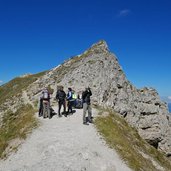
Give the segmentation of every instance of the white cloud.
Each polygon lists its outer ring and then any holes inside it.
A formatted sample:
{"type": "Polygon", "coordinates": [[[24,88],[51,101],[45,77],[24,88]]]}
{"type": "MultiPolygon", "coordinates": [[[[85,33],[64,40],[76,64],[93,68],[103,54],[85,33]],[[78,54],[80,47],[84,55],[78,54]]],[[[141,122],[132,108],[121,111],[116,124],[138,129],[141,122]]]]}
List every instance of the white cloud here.
{"type": "Polygon", "coordinates": [[[168,96],[168,99],[171,100],[171,96],[168,96]]]}
{"type": "Polygon", "coordinates": [[[118,14],[118,17],[122,17],[127,16],[131,13],[131,10],[127,9],[123,9],[125,10],[120,10],[118,14]]]}
{"type": "Polygon", "coordinates": [[[0,84],[3,83],[2,79],[1,81],[0,79],[0,84]]]}

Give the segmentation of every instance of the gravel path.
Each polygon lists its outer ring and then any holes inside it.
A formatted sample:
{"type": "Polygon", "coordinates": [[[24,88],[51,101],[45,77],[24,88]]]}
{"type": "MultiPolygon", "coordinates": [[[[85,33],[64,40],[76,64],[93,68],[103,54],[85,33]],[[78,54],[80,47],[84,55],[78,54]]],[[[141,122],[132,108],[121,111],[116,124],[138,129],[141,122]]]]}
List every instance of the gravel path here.
{"type": "MultiPolygon", "coordinates": [[[[27,139],[20,147],[17,152],[11,155],[8,159],[4,161],[0,161],[0,171],[130,171],[130,170],[117,155],[116,152],[107,147],[102,139],[101,139],[93,125],[94,124],[86,125],[82,125],[82,110],[77,110],[74,114],[67,117],[58,118],[55,114],[52,119],[46,119],[40,118],[41,126],[32,133],[27,139]]],[[[56,112],[58,108],[54,108],[56,112]]],[[[93,110],[94,114],[96,112],[93,110]]]]}

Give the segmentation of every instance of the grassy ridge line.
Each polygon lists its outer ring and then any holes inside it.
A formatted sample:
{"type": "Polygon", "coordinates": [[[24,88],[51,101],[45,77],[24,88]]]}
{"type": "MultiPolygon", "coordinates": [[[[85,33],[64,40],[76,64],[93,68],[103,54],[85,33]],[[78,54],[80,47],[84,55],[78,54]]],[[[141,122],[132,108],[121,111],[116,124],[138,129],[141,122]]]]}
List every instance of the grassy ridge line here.
{"type": "MultiPolygon", "coordinates": [[[[171,164],[169,160],[165,157],[163,153],[160,152],[153,147],[151,146],[141,138],[136,130],[128,125],[128,124],[123,118],[111,111],[107,111],[110,114],[107,116],[103,116],[97,117],[96,121],[95,119],[95,124],[99,132],[104,138],[107,143],[110,147],[115,149],[121,157],[128,165],[130,168],[136,171],[155,171],[162,170],[161,166],[162,167],[167,171],[171,171],[171,164]],[[160,166],[156,167],[154,166],[154,163],[156,163],[160,166]]],[[[105,111],[101,110],[100,112],[102,115],[105,111]]]]}
{"type": "Polygon", "coordinates": [[[11,141],[13,141],[15,139],[21,139],[21,140],[26,138],[27,134],[31,132],[33,128],[37,127],[38,123],[38,122],[34,116],[35,111],[31,105],[24,105],[14,113],[10,111],[4,114],[3,119],[3,124],[0,129],[0,157],[1,159],[6,157],[7,156],[9,151],[14,151],[12,150],[16,148],[15,146],[11,147],[10,148],[11,141]],[[6,149],[11,149],[7,151],[6,149]]]}
{"type": "Polygon", "coordinates": [[[46,71],[44,72],[42,72],[37,74],[29,75],[25,77],[19,77],[15,78],[7,83],[1,86],[0,87],[0,105],[2,104],[9,99],[10,99],[15,96],[19,96],[22,92],[22,90],[26,89],[29,85],[35,81],[40,77],[44,75],[46,71]]]}

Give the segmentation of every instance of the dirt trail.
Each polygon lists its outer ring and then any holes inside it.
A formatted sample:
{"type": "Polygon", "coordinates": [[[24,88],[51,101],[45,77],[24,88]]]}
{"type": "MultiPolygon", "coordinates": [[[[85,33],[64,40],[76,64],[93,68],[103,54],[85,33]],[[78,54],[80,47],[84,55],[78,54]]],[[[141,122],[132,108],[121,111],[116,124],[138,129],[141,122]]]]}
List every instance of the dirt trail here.
{"type": "MultiPolygon", "coordinates": [[[[7,160],[0,162],[0,171],[131,171],[129,169],[112,149],[109,149],[97,132],[93,125],[94,124],[86,125],[82,125],[82,110],[77,110],[73,115],[66,117],[59,118],[55,114],[52,119],[46,119],[40,118],[41,126],[32,133],[27,139],[20,147],[16,153],[11,155],[7,160]]],[[[55,112],[57,109],[55,106],[55,112]]],[[[95,110],[92,111],[95,113],[95,110]]]]}

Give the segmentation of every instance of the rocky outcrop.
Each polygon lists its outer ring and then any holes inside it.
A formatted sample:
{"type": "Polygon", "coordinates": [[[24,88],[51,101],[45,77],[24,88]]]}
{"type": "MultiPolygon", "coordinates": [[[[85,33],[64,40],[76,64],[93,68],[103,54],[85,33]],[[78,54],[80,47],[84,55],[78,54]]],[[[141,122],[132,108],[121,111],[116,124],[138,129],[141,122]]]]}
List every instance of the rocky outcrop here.
{"type": "Polygon", "coordinates": [[[121,67],[118,62],[117,57],[109,51],[108,47],[105,41],[100,41],[92,46],[91,48],[85,51],[82,55],[76,56],[66,61],[62,64],[54,68],[38,79],[28,87],[24,95],[27,96],[32,103],[37,100],[43,87],[50,86],[54,91],[52,98],[52,103],[53,103],[56,91],[57,85],[63,85],[66,92],[68,87],[72,87],[76,92],[82,92],[87,86],[91,87],[93,94],[92,98],[92,102],[101,106],[113,108],[117,112],[123,116],[129,123],[137,129],[139,133],[145,140],[158,149],[163,151],[167,154],[171,154],[171,118],[169,115],[168,109],[166,104],[160,100],[158,93],[153,88],[149,88],[137,89],[128,81],[121,67]]]}

